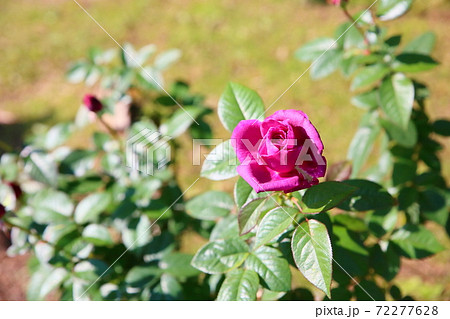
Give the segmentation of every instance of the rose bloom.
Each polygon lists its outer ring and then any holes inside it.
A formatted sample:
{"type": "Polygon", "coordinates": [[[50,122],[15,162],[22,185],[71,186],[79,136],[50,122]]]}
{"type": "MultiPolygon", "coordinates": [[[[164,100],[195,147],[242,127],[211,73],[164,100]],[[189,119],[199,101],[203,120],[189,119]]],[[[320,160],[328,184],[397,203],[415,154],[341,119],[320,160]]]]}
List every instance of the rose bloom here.
{"type": "Polygon", "coordinates": [[[90,94],[86,94],[83,99],[83,104],[91,111],[96,113],[102,110],[103,108],[103,106],[100,100],[98,100],[95,96],[90,94]]]}
{"type": "Polygon", "coordinates": [[[240,164],[237,168],[239,175],[251,185],[257,192],[270,191],[283,191],[287,193],[310,187],[318,183],[318,178],[324,176],[326,171],[326,159],[322,156],[323,145],[317,130],[309,120],[306,114],[297,110],[282,110],[276,112],[262,122],[257,120],[244,120],[237,125],[232,134],[232,144],[236,152],[240,164]]]}

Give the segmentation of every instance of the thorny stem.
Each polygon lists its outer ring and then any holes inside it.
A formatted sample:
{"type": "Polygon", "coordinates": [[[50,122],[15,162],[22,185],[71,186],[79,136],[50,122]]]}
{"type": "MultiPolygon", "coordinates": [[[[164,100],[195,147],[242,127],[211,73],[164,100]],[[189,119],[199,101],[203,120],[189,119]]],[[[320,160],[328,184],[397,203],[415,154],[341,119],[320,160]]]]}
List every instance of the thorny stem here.
{"type": "Polygon", "coordinates": [[[31,236],[34,236],[38,238],[38,240],[57,248],[56,245],[44,239],[40,234],[33,232],[29,229],[23,227],[12,223],[9,221],[5,219],[3,222],[8,228],[17,228],[31,236]]]}
{"type": "Polygon", "coordinates": [[[298,199],[294,197],[293,197],[290,199],[293,204],[298,208],[300,213],[304,216],[306,221],[309,221],[308,217],[307,219],[307,214],[303,213],[302,209],[298,202],[298,199]]]}
{"type": "MultiPolygon", "coordinates": [[[[12,223],[9,221],[5,219],[4,218],[3,223],[9,228],[17,228],[31,236],[37,237],[39,241],[40,241],[51,246],[60,251],[65,253],[65,251],[59,246],[55,244],[50,242],[45,239],[39,234],[35,232],[33,232],[29,229],[23,227],[12,223]]],[[[72,259],[72,256],[70,255],[69,259],[72,259]]]]}
{"type": "Polygon", "coordinates": [[[370,45],[370,43],[363,28],[360,27],[357,22],[349,12],[347,9],[347,5],[346,7],[345,5],[341,7],[345,15],[354,25],[353,26],[360,32],[364,39],[364,42],[368,48],[370,45]]]}

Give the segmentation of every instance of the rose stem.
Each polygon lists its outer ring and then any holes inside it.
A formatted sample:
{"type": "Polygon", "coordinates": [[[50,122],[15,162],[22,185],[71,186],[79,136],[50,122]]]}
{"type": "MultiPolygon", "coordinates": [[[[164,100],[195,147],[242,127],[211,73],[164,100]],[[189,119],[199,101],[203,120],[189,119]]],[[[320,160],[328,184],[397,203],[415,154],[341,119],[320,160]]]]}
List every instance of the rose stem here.
{"type": "Polygon", "coordinates": [[[345,15],[354,25],[353,26],[360,32],[364,39],[364,41],[367,47],[369,47],[370,43],[366,36],[366,35],[363,29],[359,26],[357,22],[349,12],[346,5],[345,5],[341,7],[345,15]]]}

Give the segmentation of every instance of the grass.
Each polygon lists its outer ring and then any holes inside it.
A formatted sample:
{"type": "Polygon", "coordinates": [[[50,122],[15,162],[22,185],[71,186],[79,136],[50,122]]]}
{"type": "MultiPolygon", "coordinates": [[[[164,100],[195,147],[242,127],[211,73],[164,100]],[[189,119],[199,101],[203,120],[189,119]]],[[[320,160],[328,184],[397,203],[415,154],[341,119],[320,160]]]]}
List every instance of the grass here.
{"type": "MultiPolygon", "coordinates": [[[[229,80],[244,84],[258,91],[267,105],[271,105],[310,65],[296,61],[292,54],[300,45],[320,36],[332,35],[337,25],[346,19],[340,11],[330,6],[310,5],[307,1],[251,0],[241,1],[233,0],[215,1],[193,0],[141,0],[127,1],[88,0],[80,2],[119,43],[129,42],[136,46],[154,43],[161,49],[178,48],[183,51],[183,58],[166,73],[167,80],[184,79],[191,83],[194,91],[206,94],[209,105],[216,106],[221,93],[229,80]]],[[[13,112],[22,122],[49,116],[48,123],[72,118],[80,104],[81,95],[88,90],[80,85],[69,85],[64,79],[65,70],[71,61],[84,57],[91,46],[106,48],[116,45],[72,0],[51,0],[35,1],[17,0],[0,2],[0,44],[1,48],[0,71],[0,109],[13,112]]],[[[330,163],[344,159],[350,142],[362,112],[350,105],[349,81],[337,73],[316,83],[306,74],[274,104],[268,113],[284,108],[299,108],[307,113],[320,132],[326,147],[325,153],[330,163]]],[[[450,117],[448,84],[450,80],[450,34],[447,29],[450,16],[450,2],[443,0],[417,1],[413,11],[400,20],[387,23],[392,34],[403,33],[405,42],[430,29],[437,34],[438,42],[434,56],[442,65],[421,78],[429,85],[432,94],[428,104],[433,118],[450,117]]],[[[193,193],[209,188],[231,190],[231,183],[202,183],[194,187],[193,193]]],[[[450,177],[450,143],[445,141],[446,150],[441,154],[445,176],[450,177]]],[[[215,114],[208,119],[214,128],[216,137],[228,138],[230,134],[221,127],[215,114]]],[[[181,173],[182,184],[188,186],[194,181],[199,172],[199,167],[181,173]]],[[[371,0],[354,1],[358,10],[368,6],[371,0]]]]}

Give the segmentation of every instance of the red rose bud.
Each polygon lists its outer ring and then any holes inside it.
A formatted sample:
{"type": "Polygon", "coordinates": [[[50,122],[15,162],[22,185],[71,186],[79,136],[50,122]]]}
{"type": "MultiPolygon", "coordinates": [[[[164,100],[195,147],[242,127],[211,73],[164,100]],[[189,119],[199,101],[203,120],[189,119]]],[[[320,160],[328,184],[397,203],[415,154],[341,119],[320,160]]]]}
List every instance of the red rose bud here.
{"type": "Polygon", "coordinates": [[[6,214],[6,210],[4,206],[1,204],[0,205],[0,219],[6,214]]]}
{"type": "Polygon", "coordinates": [[[23,193],[21,187],[17,183],[13,182],[7,182],[7,183],[12,189],[14,193],[17,200],[19,200],[23,193]]]}
{"type": "Polygon", "coordinates": [[[349,1],[347,0],[329,0],[328,2],[333,5],[338,6],[345,4],[349,1]]]}
{"type": "Polygon", "coordinates": [[[98,100],[95,96],[90,94],[86,94],[83,99],[83,104],[91,111],[96,113],[102,110],[103,109],[103,105],[100,100],[98,100]]]}

